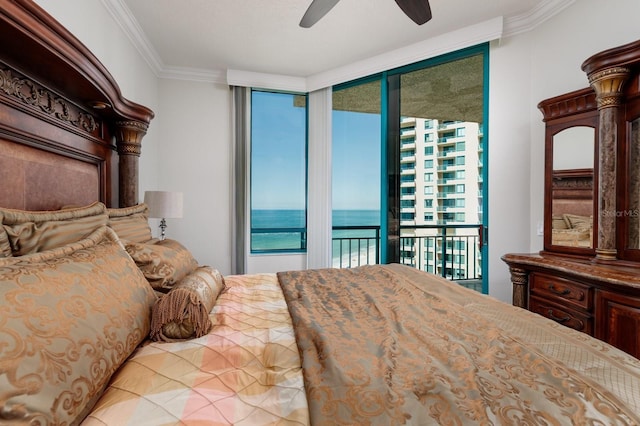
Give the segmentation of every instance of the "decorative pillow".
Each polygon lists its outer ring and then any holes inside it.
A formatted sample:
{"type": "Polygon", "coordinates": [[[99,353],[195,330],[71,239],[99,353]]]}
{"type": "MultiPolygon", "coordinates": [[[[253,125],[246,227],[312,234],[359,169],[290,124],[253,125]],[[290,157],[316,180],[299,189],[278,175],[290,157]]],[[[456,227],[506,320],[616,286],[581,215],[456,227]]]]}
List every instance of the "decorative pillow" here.
{"type": "Polygon", "coordinates": [[[194,271],[198,266],[197,262],[189,251],[177,241],[170,239],[156,240],[147,244],[128,242],[124,242],[126,249],[142,272],[151,286],[155,289],[160,291],[167,292],[178,282],[188,274],[194,271]]]}
{"type": "Polygon", "coordinates": [[[592,229],[592,217],[575,215],[569,214],[564,214],[563,216],[568,225],[570,229],[574,229],[582,231],[588,231],[592,229]]]}
{"type": "MultiPolygon", "coordinates": [[[[20,256],[52,249],[82,240],[101,227],[107,225],[108,218],[105,205],[98,202],[84,207],[63,210],[49,211],[29,211],[0,208],[2,216],[2,224],[7,236],[13,256],[20,256]]],[[[3,239],[0,235],[0,247],[3,239]]]]}
{"type": "Polygon", "coordinates": [[[151,229],[148,223],[149,211],[147,204],[143,203],[134,206],[123,208],[111,208],[107,209],[109,217],[109,225],[116,233],[120,239],[130,241],[137,243],[145,243],[152,239],[151,229]]]}
{"type": "Polygon", "coordinates": [[[567,224],[562,216],[553,216],[552,219],[552,229],[558,230],[563,229],[569,229],[568,225],[567,224]]]}
{"type": "Polygon", "coordinates": [[[218,297],[226,288],[224,280],[219,271],[208,266],[202,266],[188,275],[172,288],[170,292],[158,299],[153,307],[150,336],[152,340],[168,342],[200,337],[208,333],[213,325],[209,315],[218,297]]]}
{"type": "Polygon", "coordinates": [[[77,424],[88,414],[107,384],[111,376],[150,331],[150,313],[156,296],[111,229],[105,225],[83,240],[54,250],[18,257],[0,258],[0,383],[0,418],[26,424],[77,424]]]}
{"type": "Polygon", "coordinates": [[[2,224],[3,216],[2,212],[0,210],[0,258],[12,256],[11,246],[9,240],[9,238],[2,224]]]}

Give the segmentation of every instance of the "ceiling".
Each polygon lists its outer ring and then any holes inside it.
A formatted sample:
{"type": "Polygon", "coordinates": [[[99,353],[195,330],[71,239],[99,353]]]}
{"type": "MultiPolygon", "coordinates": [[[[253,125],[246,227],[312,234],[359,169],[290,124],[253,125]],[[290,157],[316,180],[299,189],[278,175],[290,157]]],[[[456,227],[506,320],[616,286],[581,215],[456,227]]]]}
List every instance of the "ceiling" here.
{"type": "Polygon", "coordinates": [[[305,29],[297,25],[312,0],[102,0],[116,16],[138,48],[159,76],[189,76],[224,75],[228,69],[305,78],[452,32],[497,18],[503,18],[503,36],[529,30],[565,8],[576,0],[430,0],[433,19],[420,27],[405,16],[393,0],[341,0],[327,15],[311,28],[305,29]]]}

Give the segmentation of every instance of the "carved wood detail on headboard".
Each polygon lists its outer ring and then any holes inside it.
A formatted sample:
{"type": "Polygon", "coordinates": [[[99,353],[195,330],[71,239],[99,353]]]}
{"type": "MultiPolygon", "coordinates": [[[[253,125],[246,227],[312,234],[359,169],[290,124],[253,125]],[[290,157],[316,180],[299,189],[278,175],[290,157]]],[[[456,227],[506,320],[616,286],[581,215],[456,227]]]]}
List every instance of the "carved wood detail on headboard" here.
{"type": "MultiPolygon", "coordinates": [[[[74,175],[68,170],[95,170],[97,186],[90,189],[93,194],[66,195],[74,200],[81,200],[98,195],[99,200],[110,206],[130,206],[138,203],[138,161],[141,151],[142,140],[154,115],[153,110],[125,99],[112,76],[94,55],[66,29],[31,0],[0,0],[0,39],[10,41],[0,46],[0,139],[4,140],[4,148],[10,143],[27,146],[51,156],[51,160],[38,156],[48,166],[43,168],[49,174],[49,178],[28,179],[18,176],[24,171],[18,157],[14,158],[7,154],[0,159],[5,166],[0,175],[11,177],[11,182],[25,184],[0,191],[0,206],[7,207],[41,206],[40,200],[29,201],[29,197],[41,197],[44,193],[54,192],[75,179],[57,180],[74,175]],[[58,171],[54,166],[61,163],[60,156],[82,163],[79,168],[72,165],[58,171]],[[23,194],[25,201],[18,201],[23,194]]],[[[60,208],[52,200],[43,204],[49,208],[60,208]]],[[[21,150],[19,156],[32,156],[21,150]]],[[[14,151],[7,148],[3,153],[14,151]]]]}

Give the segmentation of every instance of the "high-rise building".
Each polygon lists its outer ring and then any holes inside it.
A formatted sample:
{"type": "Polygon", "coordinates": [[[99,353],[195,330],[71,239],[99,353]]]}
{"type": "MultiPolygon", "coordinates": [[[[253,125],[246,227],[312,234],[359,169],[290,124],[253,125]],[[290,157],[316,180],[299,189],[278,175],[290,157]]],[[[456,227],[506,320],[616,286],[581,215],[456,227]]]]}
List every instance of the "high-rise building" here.
{"type": "Polygon", "coordinates": [[[400,223],[403,228],[401,234],[401,258],[403,262],[440,275],[455,279],[476,278],[480,276],[479,227],[482,221],[483,155],[483,129],[478,123],[405,117],[401,123],[400,159],[401,178],[400,223]]]}

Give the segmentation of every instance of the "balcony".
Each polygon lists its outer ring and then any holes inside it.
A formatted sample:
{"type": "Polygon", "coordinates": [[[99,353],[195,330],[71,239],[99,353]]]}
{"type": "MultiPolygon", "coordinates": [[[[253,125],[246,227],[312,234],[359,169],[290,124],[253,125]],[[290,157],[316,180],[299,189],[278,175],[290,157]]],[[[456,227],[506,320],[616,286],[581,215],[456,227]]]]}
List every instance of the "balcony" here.
{"type": "MultiPolygon", "coordinates": [[[[457,282],[466,287],[482,292],[481,258],[479,248],[481,225],[448,225],[400,225],[400,262],[422,270],[436,274],[457,282]]],[[[332,267],[347,268],[380,263],[380,226],[334,226],[332,240],[332,267]]],[[[274,234],[285,234],[298,241],[301,249],[306,248],[306,232],[304,228],[252,228],[251,235],[274,234]]]]}

